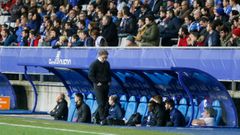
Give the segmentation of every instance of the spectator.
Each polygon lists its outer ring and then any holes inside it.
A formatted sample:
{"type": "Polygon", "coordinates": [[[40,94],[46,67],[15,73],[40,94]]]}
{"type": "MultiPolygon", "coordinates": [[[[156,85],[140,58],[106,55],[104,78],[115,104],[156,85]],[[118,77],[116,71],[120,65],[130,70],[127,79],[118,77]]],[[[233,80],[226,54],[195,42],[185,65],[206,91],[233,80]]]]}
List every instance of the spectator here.
{"type": "Polygon", "coordinates": [[[161,4],[161,0],[151,0],[153,1],[149,4],[150,10],[153,14],[155,14],[159,13],[159,11],[161,4]]]}
{"type": "Polygon", "coordinates": [[[203,16],[200,20],[199,25],[200,23],[201,28],[200,29],[200,34],[199,41],[201,42],[205,42],[205,38],[206,39],[208,35],[207,26],[209,22],[209,19],[207,17],[203,16]]]}
{"type": "Polygon", "coordinates": [[[141,41],[142,36],[145,32],[146,31],[145,18],[140,18],[138,21],[138,32],[135,38],[135,41],[139,42],[140,41],[141,41]]]}
{"type": "Polygon", "coordinates": [[[146,30],[141,37],[140,46],[159,46],[159,38],[160,40],[159,31],[157,25],[154,20],[154,16],[152,15],[148,15],[145,19],[146,26],[146,30]]]}
{"type": "Polygon", "coordinates": [[[137,31],[137,29],[136,20],[134,16],[132,15],[131,14],[128,7],[126,6],[124,6],[122,12],[123,10],[123,17],[121,21],[119,29],[119,33],[124,36],[126,36],[130,34],[131,35],[136,35],[137,31]]]}
{"type": "Polygon", "coordinates": [[[36,33],[34,30],[30,30],[29,34],[28,45],[34,47],[38,46],[39,39],[39,35],[38,37],[36,33]]]}
{"type": "Polygon", "coordinates": [[[230,5],[232,6],[232,10],[238,10],[236,11],[240,12],[240,6],[237,2],[237,0],[230,0],[230,5]]]}
{"type": "Polygon", "coordinates": [[[215,117],[215,110],[213,108],[209,107],[205,107],[204,110],[204,112],[202,114],[203,117],[198,119],[194,119],[192,122],[192,125],[195,126],[213,126],[217,125],[215,123],[214,115],[215,117]]]}
{"type": "Polygon", "coordinates": [[[57,40],[58,42],[59,37],[57,31],[57,29],[53,28],[50,30],[50,36],[49,45],[54,48],[56,45],[57,40]]]}
{"type": "Polygon", "coordinates": [[[232,36],[229,41],[228,46],[240,46],[240,28],[235,28],[237,29],[232,30],[232,36]]]}
{"type": "Polygon", "coordinates": [[[127,35],[126,42],[126,46],[129,47],[134,47],[138,46],[135,41],[134,37],[130,35],[128,37],[127,35]]]}
{"type": "Polygon", "coordinates": [[[29,30],[26,29],[22,31],[22,37],[20,43],[19,41],[19,46],[28,46],[28,42],[29,30]]]}
{"type": "Polygon", "coordinates": [[[124,121],[122,120],[123,116],[123,113],[121,108],[118,102],[118,99],[116,95],[111,95],[109,98],[108,102],[110,106],[109,111],[108,109],[108,114],[109,114],[104,121],[103,120],[101,124],[103,125],[107,124],[108,125],[124,125],[124,121]]]}
{"type": "Polygon", "coordinates": [[[135,17],[136,18],[138,19],[141,12],[141,8],[142,2],[139,0],[134,0],[133,3],[133,4],[130,9],[130,11],[135,17]]]}
{"type": "Polygon", "coordinates": [[[220,36],[218,31],[216,31],[216,27],[214,23],[210,23],[210,21],[207,27],[207,30],[209,34],[206,39],[205,42],[205,46],[213,47],[216,46],[220,46],[220,36]]]}
{"type": "Polygon", "coordinates": [[[12,43],[16,43],[15,42],[16,39],[14,35],[10,34],[9,29],[4,28],[4,30],[3,28],[1,32],[2,40],[1,45],[6,46],[11,46],[12,43]]]}
{"type": "Polygon", "coordinates": [[[168,10],[167,13],[167,17],[168,21],[166,25],[164,30],[163,30],[161,34],[162,38],[162,46],[172,46],[174,44],[171,40],[171,38],[177,38],[178,36],[178,32],[181,26],[181,23],[179,19],[174,15],[174,11],[172,10],[168,10]]]}
{"type": "Polygon", "coordinates": [[[50,113],[51,116],[54,117],[55,120],[64,120],[66,121],[68,116],[68,112],[67,101],[65,99],[65,95],[64,93],[60,93],[57,97],[56,100],[57,104],[54,108],[50,113]]]}
{"type": "Polygon", "coordinates": [[[190,32],[189,38],[187,40],[188,46],[204,46],[204,42],[200,41],[199,40],[199,33],[194,31],[192,32],[190,32]]]}
{"type": "Polygon", "coordinates": [[[179,34],[178,47],[187,46],[188,46],[187,40],[189,36],[189,33],[187,28],[183,26],[183,27],[180,28],[178,34],[179,34]]]}
{"type": "Polygon", "coordinates": [[[112,21],[112,18],[108,16],[104,16],[102,19],[102,24],[103,26],[101,35],[106,39],[108,46],[118,46],[118,34],[116,26],[112,21]]]}
{"type": "Polygon", "coordinates": [[[184,0],[185,1],[182,1],[181,5],[181,9],[179,14],[178,17],[183,21],[185,17],[187,17],[189,14],[190,16],[191,10],[189,7],[189,6],[188,2],[184,0]]]}
{"type": "Polygon", "coordinates": [[[72,121],[76,122],[85,123],[90,123],[91,121],[91,112],[89,107],[83,100],[83,95],[79,93],[75,94],[75,100],[77,111],[75,112],[77,117],[72,121]]]}
{"type": "Polygon", "coordinates": [[[83,42],[81,41],[79,37],[81,37],[79,35],[75,34],[71,37],[70,41],[71,40],[72,41],[68,42],[68,47],[74,47],[83,46],[83,42]]]}
{"type": "Polygon", "coordinates": [[[220,36],[221,46],[227,46],[228,43],[231,37],[231,34],[227,26],[225,25],[224,24],[221,28],[220,32],[220,36]]]}
{"type": "Polygon", "coordinates": [[[148,5],[144,4],[142,5],[141,6],[141,10],[140,14],[138,18],[144,18],[149,14],[148,5]]]}
{"type": "Polygon", "coordinates": [[[221,20],[222,23],[224,23],[228,22],[229,18],[225,13],[223,8],[219,7],[221,8],[216,8],[214,13],[215,15],[215,19],[213,20],[219,20],[217,19],[221,20]]]}
{"type": "Polygon", "coordinates": [[[107,46],[108,44],[106,40],[102,35],[101,37],[99,30],[97,29],[93,29],[90,33],[90,34],[93,39],[95,43],[95,47],[107,46]]]}
{"type": "Polygon", "coordinates": [[[170,111],[169,116],[170,116],[170,120],[171,121],[167,122],[167,126],[169,126],[180,127],[185,126],[185,119],[183,115],[182,114],[178,109],[174,108],[175,105],[173,100],[171,98],[170,100],[168,100],[165,102],[165,106],[166,110],[170,111]]]}
{"type": "Polygon", "coordinates": [[[27,25],[27,18],[25,16],[21,16],[20,23],[21,24],[17,27],[15,28],[17,29],[15,33],[17,37],[17,42],[20,42],[22,37],[22,32],[23,30],[28,28],[27,25]]]}
{"type": "Polygon", "coordinates": [[[229,16],[232,11],[232,8],[230,4],[230,0],[223,0],[223,6],[225,14],[227,14],[229,16]]]}
{"type": "Polygon", "coordinates": [[[56,42],[54,46],[51,47],[55,49],[56,48],[60,48],[62,46],[67,46],[68,40],[66,36],[60,36],[58,41],[56,42]]]}
{"type": "Polygon", "coordinates": [[[10,16],[9,21],[14,22],[21,17],[21,10],[23,6],[22,1],[23,0],[16,0],[16,1],[15,5],[13,5],[10,11],[11,17],[10,16]]]}
{"type": "Polygon", "coordinates": [[[155,111],[157,110],[155,110],[157,105],[154,101],[150,101],[148,104],[148,114],[146,120],[146,126],[150,127],[151,126],[157,126],[157,119],[156,116],[157,118],[156,113],[155,111]]]}
{"type": "Polygon", "coordinates": [[[86,31],[80,31],[78,32],[80,39],[83,43],[83,46],[87,47],[91,47],[94,46],[94,42],[93,38],[89,36],[88,31],[84,30],[86,31]]]}

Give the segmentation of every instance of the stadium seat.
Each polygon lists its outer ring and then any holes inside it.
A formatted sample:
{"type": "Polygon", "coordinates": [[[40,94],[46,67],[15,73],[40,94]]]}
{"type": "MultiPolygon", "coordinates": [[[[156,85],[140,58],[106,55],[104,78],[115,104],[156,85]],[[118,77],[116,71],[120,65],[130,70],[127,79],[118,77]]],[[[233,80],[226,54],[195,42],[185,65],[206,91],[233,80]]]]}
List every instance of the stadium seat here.
{"type": "Polygon", "coordinates": [[[146,115],[148,106],[147,102],[147,98],[144,96],[140,98],[140,102],[137,109],[137,112],[141,114],[142,118],[142,121],[145,115],[146,115]]]}
{"type": "Polygon", "coordinates": [[[129,99],[129,100],[125,114],[125,115],[124,119],[127,120],[131,117],[131,115],[135,113],[137,108],[137,104],[135,96],[131,96],[129,99]]]}
{"type": "Polygon", "coordinates": [[[67,121],[70,122],[72,122],[76,109],[76,106],[74,98],[75,97],[75,93],[71,95],[73,96],[70,97],[70,104],[68,110],[68,117],[67,121]]]}
{"type": "Polygon", "coordinates": [[[85,101],[87,105],[88,105],[91,110],[91,112],[94,104],[94,97],[92,93],[90,93],[87,97],[86,101],[85,101]]]}
{"type": "Polygon", "coordinates": [[[182,98],[179,102],[178,109],[183,115],[185,118],[187,111],[188,108],[187,101],[185,98],[182,98]]]}
{"type": "Polygon", "coordinates": [[[120,98],[120,100],[121,108],[125,111],[126,111],[128,103],[127,104],[127,99],[126,95],[122,95],[120,98]]]}
{"type": "Polygon", "coordinates": [[[219,124],[222,118],[222,111],[221,104],[219,100],[215,100],[214,102],[213,100],[212,106],[216,112],[215,115],[216,125],[220,125],[219,124]]]}
{"type": "Polygon", "coordinates": [[[91,114],[93,114],[96,110],[98,107],[97,101],[95,99],[93,105],[92,110],[90,107],[91,111],[91,114]]]}
{"type": "MultiPolygon", "coordinates": [[[[194,107],[194,117],[192,118],[196,119],[197,118],[198,110],[198,104],[196,99],[193,99],[194,107]]],[[[191,119],[192,115],[192,106],[189,106],[188,109],[187,114],[185,118],[186,122],[187,122],[191,119]]]]}

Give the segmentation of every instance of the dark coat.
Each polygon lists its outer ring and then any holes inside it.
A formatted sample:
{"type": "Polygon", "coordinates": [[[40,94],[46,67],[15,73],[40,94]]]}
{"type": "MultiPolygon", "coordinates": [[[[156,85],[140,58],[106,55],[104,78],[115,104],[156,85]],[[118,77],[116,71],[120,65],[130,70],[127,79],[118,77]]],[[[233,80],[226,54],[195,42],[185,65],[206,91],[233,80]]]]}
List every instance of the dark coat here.
{"type": "Polygon", "coordinates": [[[77,122],[86,123],[90,123],[91,121],[91,112],[89,106],[85,103],[84,102],[80,105],[78,105],[76,106],[77,110],[77,114],[78,118],[77,116],[77,122]]]}
{"type": "Polygon", "coordinates": [[[68,115],[68,108],[66,100],[62,100],[61,102],[57,103],[57,104],[54,109],[50,112],[50,115],[54,117],[55,120],[65,120],[66,122],[68,115]]]}
{"type": "Polygon", "coordinates": [[[103,26],[102,30],[102,34],[101,34],[106,40],[108,44],[108,46],[118,46],[118,34],[116,26],[113,22],[110,22],[108,25],[104,26],[103,26]]]}
{"type": "Polygon", "coordinates": [[[158,27],[156,23],[154,21],[153,23],[147,26],[146,30],[142,36],[142,41],[140,41],[144,44],[146,43],[148,44],[142,46],[158,46],[159,44],[160,35],[158,27]]]}
{"type": "Polygon", "coordinates": [[[3,43],[3,46],[10,46],[12,44],[10,43],[16,42],[16,37],[13,35],[8,35],[8,36],[3,43]]]}
{"type": "Polygon", "coordinates": [[[181,112],[179,110],[175,108],[173,108],[170,112],[170,120],[172,123],[174,127],[180,127],[185,126],[185,119],[181,112]]]}
{"type": "Polygon", "coordinates": [[[165,38],[177,38],[178,36],[178,32],[181,26],[181,21],[176,17],[172,17],[174,18],[171,18],[168,22],[166,27],[162,34],[162,37],[165,38]]]}
{"type": "Polygon", "coordinates": [[[107,119],[116,119],[114,120],[118,119],[118,120],[122,119],[123,116],[122,111],[122,110],[119,104],[115,104],[115,105],[110,107],[109,110],[109,116],[108,114],[107,119]]]}
{"type": "Polygon", "coordinates": [[[221,42],[220,44],[220,38],[219,31],[218,33],[215,29],[211,34],[210,32],[205,41],[205,46],[220,46],[221,42]]]}

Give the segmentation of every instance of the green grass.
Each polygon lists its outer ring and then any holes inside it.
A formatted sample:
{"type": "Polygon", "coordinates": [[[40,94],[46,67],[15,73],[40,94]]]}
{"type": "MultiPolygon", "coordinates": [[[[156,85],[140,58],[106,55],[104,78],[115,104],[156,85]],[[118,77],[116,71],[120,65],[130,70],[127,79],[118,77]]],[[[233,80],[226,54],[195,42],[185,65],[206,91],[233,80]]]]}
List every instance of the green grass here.
{"type": "MultiPolygon", "coordinates": [[[[99,133],[104,133],[120,135],[177,135],[174,133],[166,133],[158,131],[152,131],[135,129],[127,127],[113,127],[107,126],[91,125],[74,123],[70,123],[57,121],[45,120],[41,120],[28,118],[10,117],[4,116],[0,116],[0,123],[5,123],[12,124],[24,125],[41,127],[45,128],[51,128],[64,129],[82,131],[92,132],[99,133]]],[[[24,127],[12,126],[8,125],[4,125],[0,124],[0,135],[75,135],[79,134],[84,135],[93,135],[95,134],[84,133],[80,133],[63,131],[59,131],[51,129],[43,129],[24,127]]]]}

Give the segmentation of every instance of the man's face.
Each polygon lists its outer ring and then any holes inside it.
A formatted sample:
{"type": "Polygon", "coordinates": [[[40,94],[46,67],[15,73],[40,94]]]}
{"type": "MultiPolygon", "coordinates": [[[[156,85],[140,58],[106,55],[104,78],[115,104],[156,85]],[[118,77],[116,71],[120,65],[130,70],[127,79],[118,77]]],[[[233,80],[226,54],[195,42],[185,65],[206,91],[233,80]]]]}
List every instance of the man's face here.
{"type": "Polygon", "coordinates": [[[110,106],[111,104],[111,107],[114,103],[111,97],[110,96],[108,102],[110,106]]]}
{"type": "Polygon", "coordinates": [[[170,110],[170,105],[166,103],[165,106],[166,110],[170,110]]]}
{"type": "Polygon", "coordinates": [[[204,108],[204,112],[202,114],[203,118],[207,118],[211,116],[210,115],[204,108]]]}
{"type": "Polygon", "coordinates": [[[99,57],[101,61],[102,62],[103,62],[107,61],[108,55],[103,55],[99,56],[99,57]]]}
{"type": "Polygon", "coordinates": [[[75,102],[78,102],[79,100],[79,99],[76,95],[74,98],[75,102]]]}

